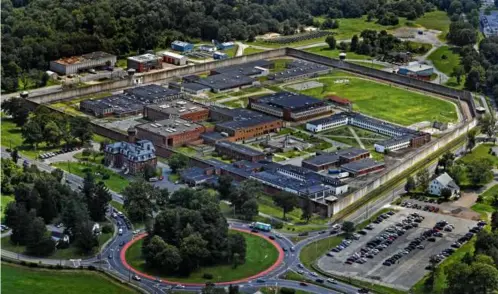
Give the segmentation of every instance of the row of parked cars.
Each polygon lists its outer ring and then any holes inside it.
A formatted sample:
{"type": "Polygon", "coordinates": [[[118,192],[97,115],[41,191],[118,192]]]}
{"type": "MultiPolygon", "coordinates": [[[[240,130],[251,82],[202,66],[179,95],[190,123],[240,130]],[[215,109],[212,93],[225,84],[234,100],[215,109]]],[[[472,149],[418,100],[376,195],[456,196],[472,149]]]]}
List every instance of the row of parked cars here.
{"type": "Polygon", "coordinates": [[[404,202],[400,205],[407,208],[419,209],[422,210],[436,213],[439,212],[440,208],[436,206],[428,205],[422,205],[414,203],[406,202],[404,202]]]}
{"type": "Polygon", "coordinates": [[[79,147],[73,147],[69,148],[64,148],[60,150],[52,152],[48,152],[44,153],[39,156],[42,159],[47,159],[55,156],[61,154],[78,150],[81,148],[79,147]]]}
{"type": "MultiPolygon", "coordinates": [[[[487,223],[484,221],[479,221],[476,226],[470,229],[467,233],[452,244],[450,248],[443,249],[441,253],[431,256],[430,259],[431,263],[436,263],[436,264],[440,262],[454,253],[456,249],[461,247],[465,243],[469,241],[474,235],[476,233],[480,232],[484,227],[487,223]]],[[[439,224],[441,225],[436,224],[435,228],[440,229],[444,223],[439,224]]],[[[429,265],[425,268],[428,270],[432,270],[432,265],[429,265]]]]}

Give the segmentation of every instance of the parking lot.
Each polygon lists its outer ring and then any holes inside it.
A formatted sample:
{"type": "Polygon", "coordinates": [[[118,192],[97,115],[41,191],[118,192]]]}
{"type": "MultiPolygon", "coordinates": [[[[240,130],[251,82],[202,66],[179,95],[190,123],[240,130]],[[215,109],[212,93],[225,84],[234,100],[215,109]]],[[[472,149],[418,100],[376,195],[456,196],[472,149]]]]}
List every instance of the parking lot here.
{"type": "MultiPolygon", "coordinates": [[[[408,290],[425,275],[432,256],[440,254],[449,248],[460,238],[464,236],[472,227],[476,226],[477,222],[445,215],[407,208],[404,208],[378,224],[372,224],[371,230],[364,230],[367,234],[356,240],[352,240],[350,245],[338,252],[331,252],[321,258],[318,262],[318,266],[323,270],[335,275],[368,279],[385,283],[397,288],[408,290]],[[431,230],[437,223],[444,220],[455,227],[449,232],[442,228],[436,235],[442,234],[441,237],[430,235],[416,241],[417,238],[421,238],[424,232],[431,230]],[[408,228],[403,222],[413,213],[418,213],[421,217],[417,219],[417,227],[408,228]],[[345,262],[353,256],[359,256],[363,248],[362,261],[347,263],[345,262]],[[367,249],[367,244],[378,237],[387,239],[367,249]],[[395,260],[391,259],[390,265],[385,265],[386,260],[391,258],[396,254],[400,255],[395,260]],[[375,253],[369,253],[382,244],[386,246],[375,253]],[[396,227],[406,231],[397,235],[396,227]],[[411,245],[410,251],[405,250],[411,245]]],[[[416,218],[412,215],[412,221],[416,218]]]]}

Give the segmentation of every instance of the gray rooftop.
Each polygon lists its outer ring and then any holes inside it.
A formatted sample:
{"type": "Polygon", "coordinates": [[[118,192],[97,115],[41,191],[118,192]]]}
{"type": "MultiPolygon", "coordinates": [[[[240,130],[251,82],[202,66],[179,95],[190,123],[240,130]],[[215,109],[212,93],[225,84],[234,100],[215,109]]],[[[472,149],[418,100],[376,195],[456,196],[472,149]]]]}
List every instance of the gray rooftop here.
{"type": "Polygon", "coordinates": [[[347,163],[341,166],[341,169],[343,169],[347,171],[355,172],[359,172],[363,170],[376,167],[382,166],[386,165],[382,162],[378,162],[370,158],[366,158],[364,159],[347,163]]]}
{"type": "Polygon", "coordinates": [[[148,85],[140,86],[124,90],[125,94],[134,96],[141,100],[145,100],[151,102],[158,99],[162,99],[180,94],[179,90],[166,88],[155,84],[150,84],[148,85]]]}
{"type": "Polygon", "coordinates": [[[253,149],[249,147],[243,145],[225,141],[220,141],[215,144],[215,146],[219,146],[225,148],[230,149],[238,153],[243,154],[250,156],[259,156],[264,155],[264,153],[258,150],[253,149]]]}
{"type": "Polygon", "coordinates": [[[194,130],[202,127],[201,125],[194,123],[178,118],[172,118],[139,125],[136,126],[137,129],[142,129],[158,134],[162,136],[168,136],[194,130]]]}
{"type": "Polygon", "coordinates": [[[258,61],[249,62],[237,65],[229,66],[215,69],[213,72],[220,73],[235,75],[241,75],[250,76],[260,74],[262,71],[262,69],[258,69],[258,67],[265,68],[269,68],[273,63],[272,61],[264,60],[256,60],[258,61]]]}
{"type": "Polygon", "coordinates": [[[152,109],[166,114],[175,115],[182,115],[190,113],[197,112],[201,110],[206,109],[203,105],[186,100],[182,99],[178,99],[169,101],[159,104],[146,106],[146,108],[152,109]]]}
{"type": "Polygon", "coordinates": [[[210,87],[210,88],[220,90],[225,90],[244,86],[251,85],[255,80],[252,78],[243,75],[221,74],[215,74],[204,78],[200,78],[200,79],[194,82],[195,83],[210,87]]]}
{"type": "Polygon", "coordinates": [[[324,104],[324,101],[310,96],[289,92],[283,91],[260,97],[262,98],[257,99],[257,103],[264,104],[275,108],[282,109],[289,109],[293,110],[308,109],[318,105],[320,106],[324,104]]]}
{"type": "Polygon", "coordinates": [[[295,60],[287,65],[286,69],[280,72],[278,72],[269,76],[269,79],[281,80],[306,74],[310,74],[317,73],[331,69],[324,65],[302,60],[295,60]]]}

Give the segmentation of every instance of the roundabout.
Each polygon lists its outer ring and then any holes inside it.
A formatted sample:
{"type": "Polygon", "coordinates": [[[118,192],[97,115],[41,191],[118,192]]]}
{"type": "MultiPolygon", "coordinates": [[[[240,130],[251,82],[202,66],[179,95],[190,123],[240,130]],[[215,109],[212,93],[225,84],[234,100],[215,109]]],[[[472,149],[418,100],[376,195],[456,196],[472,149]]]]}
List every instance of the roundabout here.
{"type": "Polygon", "coordinates": [[[230,228],[231,233],[240,233],[245,238],[247,246],[246,251],[246,258],[244,263],[239,265],[235,268],[230,264],[224,264],[213,266],[207,266],[201,267],[193,272],[188,277],[174,276],[167,276],[161,275],[160,271],[147,268],[141,254],[141,249],[143,241],[147,234],[140,234],[124,245],[120,253],[120,261],[125,268],[134,274],[147,279],[154,280],[161,279],[162,283],[169,284],[176,284],[180,283],[187,286],[204,286],[206,282],[211,282],[217,285],[224,285],[244,283],[259,278],[264,277],[279,267],[284,260],[285,254],[280,245],[275,241],[268,238],[264,234],[254,233],[249,230],[240,228],[230,228]],[[212,279],[205,279],[204,274],[212,275],[212,279]]]}

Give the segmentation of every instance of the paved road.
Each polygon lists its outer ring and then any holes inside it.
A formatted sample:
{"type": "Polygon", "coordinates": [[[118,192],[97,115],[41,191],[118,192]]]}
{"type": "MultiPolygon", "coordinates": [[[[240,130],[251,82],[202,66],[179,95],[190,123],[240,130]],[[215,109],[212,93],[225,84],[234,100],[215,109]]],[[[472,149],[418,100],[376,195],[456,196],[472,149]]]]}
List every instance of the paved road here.
{"type": "MultiPolygon", "coordinates": [[[[29,97],[33,97],[47,94],[54,93],[62,91],[62,85],[55,85],[51,86],[29,90],[29,97]]],[[[22,91],[18,92],[17,92],[4,95],[1,95],[0,100],[2,102],[6,99],[8,99],[14,97],[18,97],[22,91]]]]}

